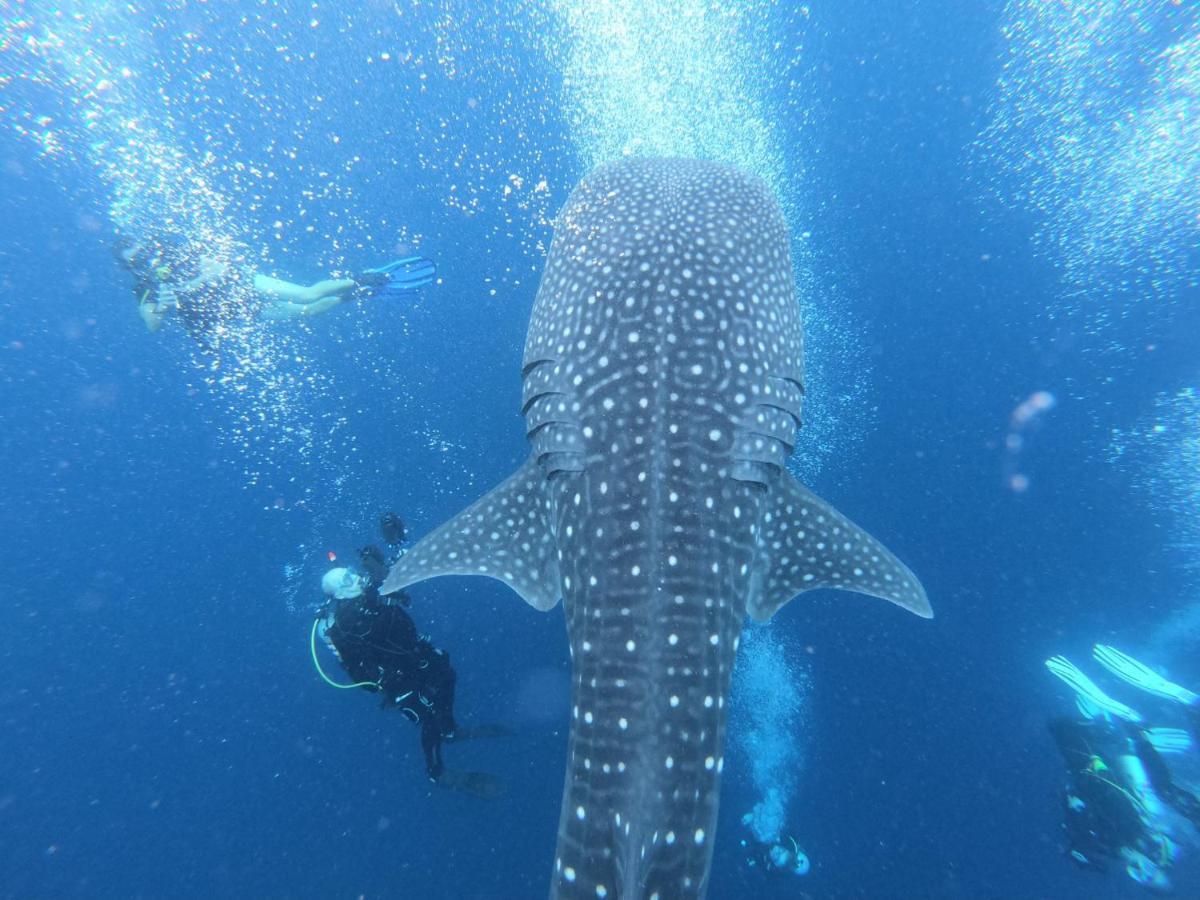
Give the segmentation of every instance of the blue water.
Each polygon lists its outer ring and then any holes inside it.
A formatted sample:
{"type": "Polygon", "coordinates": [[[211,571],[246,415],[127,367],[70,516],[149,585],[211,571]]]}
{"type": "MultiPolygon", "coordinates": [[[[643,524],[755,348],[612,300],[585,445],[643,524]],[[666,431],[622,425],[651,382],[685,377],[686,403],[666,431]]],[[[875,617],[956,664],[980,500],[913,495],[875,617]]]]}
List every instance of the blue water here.
{"type": "MultiPolygon", "coordinates": [[[[450,764],[503,774],[508,794],[487,804],[433,788],[424,778],[416,730],[365,695],[328,689],[312,669],[306,640],[329,552],[350,560],[388,508],[423,535],[511,472],[528,452],[519,414],[521,346],[555,212],[587,168],[622,151],[709,155],[756,170],[781,195],[796,244],[812,374],[798,463],[811,487],[879,536],[921,576],[937,615],[930,623],[868,598],[819,591],[791,602],[767,628],[779,652],[738,683],[709,896],[1120,897],[1139,890],[1125,877],[1079,872],[1064,856],[1059,832],[1062,767],[1044,724],[1072,700],[1041,666],[1055,652],[1083,662],[1096,641],[1128,647],[1184,683],[1200,684],[1196,549],[1200,544],[1200,413],[1178,393],[1200,382],[1195,129],[1140,145],[1104,179],[1095,168],[1125,152],[1079,119],[1054,119],[1085,149],[1023,168],[1010,160],[1045,146],[1048,115],[1004,118],[1013,100],[1080,112],[1090,98],[1055,94],[1034,65],[1008,95],[997,85],[1022,30],[1065,28],[1024,4],[851,2],[798,11],[745,2],[726,8],[737,28],[689,24],[670,5],[545,3],[497,13],[458,4],[368,3],[352,14],[310,3],[137,7],[86,3],[84,20],[33,8],[6,12],[0,42],[0,556],[7,635],[0,652],[0,896],[528,897],[545,894],[553,853],[566,745],[569,664],[561,612],[536,613],[493,580],[442,579],[414,590],[413,616],[452,656],[459,675],[459,720],[508,724],[512,738],[448,747],[450,764]],[[411,299],[362,301],[264,338],[264,359],[231,388],[176,323],[147,335],[110,244],[131,213],[156,211],[175,181],[192,228],[226,231],[275,274],[306,282],[416,250],[438,262],[441,281],[411,299]],[[787,795],[787,829],[813,861],[807,877],[771,877],[749,864],[743,818],[767,789],[772,759],[787,795]],[[679,54],[685,28],[713,28],[709,69],[598,57],[621,42],[599,24],[624,21],[635,46],[679,54]],[[1113,204],[1172,165],[1180,182],[1133,197],[1155,238],[1130,231],[1113,204]],[[1017,428],[1013,410],[1039,390],[1056,403],[1017,428]],[[181,159],[209,183],[196,194],[181,159]]],[[[1151,118],[1168,101],[1200,121],[1200,18],[1178,7],[1105,45],[1104,115],[1151,118]],[[1125,71],[1159,64],[1172,46],[1182,75],[1161,91],[1125,71]]],[[[1200,891],[1200,851],[1187,845],[1172,876],[1182,897],[1200,891]]]]}

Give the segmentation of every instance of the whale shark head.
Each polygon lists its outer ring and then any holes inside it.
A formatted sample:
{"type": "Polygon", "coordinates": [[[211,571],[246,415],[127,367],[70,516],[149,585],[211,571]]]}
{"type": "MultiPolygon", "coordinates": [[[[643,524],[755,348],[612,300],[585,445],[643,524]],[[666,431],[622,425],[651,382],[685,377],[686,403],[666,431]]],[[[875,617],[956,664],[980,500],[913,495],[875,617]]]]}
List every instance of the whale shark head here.
{"type": "Polygon", "coordinates": [[[745,616],[766,619],[795,594],[815,588],[838,588],[884,598],[925,617],[932,613],[917,578],[882,545],[794,479],[785,468],[800,426],[804,392],[802,330],[785,222],[774,198],[761,182],[727,166],[686,159],[636,159],[601,167],[576,187],[561,214],[532,314],[523,363],[523,412],[532,454],[512,477],[417,544],[390,572],[385,593],[439,574],[478,574],[503,580],[537,609],[550,609],[563,599],[572,664],[571,735],[551,893],[559,897],[701,897],[706,891],[716,823],[730,677],[745,616]]]}

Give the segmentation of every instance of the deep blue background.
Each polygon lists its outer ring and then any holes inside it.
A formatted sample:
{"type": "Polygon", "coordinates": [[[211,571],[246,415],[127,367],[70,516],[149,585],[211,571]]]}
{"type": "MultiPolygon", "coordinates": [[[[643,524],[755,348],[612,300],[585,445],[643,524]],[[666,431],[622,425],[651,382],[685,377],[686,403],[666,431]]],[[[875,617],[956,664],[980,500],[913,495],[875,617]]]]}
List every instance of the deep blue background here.
{"type": "MultiPolygon", "coordinates": [[[[387,189],[356,197],[360,222],[399,215],[424,227],[446,282],[412,305],[339,311],[302,339],[339,392],[313,401],[315,418],[341,409],[356,439],[355,482],[334,501],[319,460],[250,488],[219,434],[221,401],[195,384],[182,333],[145,336],[92,211],[104,209],[105,190],[87,171],[48,166],[28,144],[0,135],[5,188],[0,194],[0,526],[7,634],[0,650],[0,888],[4,896],[542,896],[552,856],[565,749],[567,663],[561,612],[538,615],[492,582],[445,580],[415,591],[414,615],[452,654],[460,674],[461,720],[507,722],[518,734],[501,742],[451,747],[454,763],[502,772],[510,781],[506,798],[484,806],[427,786],[414,730],[364,697],[330,690],[315,677],[307,653],[308,611],[328,549],[349,556],[386,506],[401,510],[420,535],[501,479],[523,458],[517,371],[535,276],[490,295],[485,278],[527,257],[499,218],[462,216],[431,203],[433,174],[407,160],[394,130],[349,135],[363,155],[389,152],[387,189]],[[303,564],[310,593],[293,613],[282,598],[284,563],[303,564]],[[455,446],[442,453],[415,432],[429,424],[455,446]]],[[[1135,500],[1128,475],[1103,461],[1106,432],[1143,418],[1154,395],[1193,379],[1198,333],[1188,315],[1134,315],[1110,337],[1129,351],[1096,353],[1075,325],[1042,314],[1061,288],[1056,271],[1030,248],[1031,221],[985,201],[963,150],[978,131],[999,47],[995,5],[844,3],[815,43],[816,144],[802,148],[822,198],[819,221],[792,223],[814,234],[818,264],[843,271],[869,354],[875,425],[852,456],[832,459],[813,488],[880,536],[923,577],[938,617],[925,623],[866,598],[828,593],[803,596],[776,619],[808,648],[814,687],[806,724],[810,745],[793,818],[815,868],[805,881],[768,882],[744,867],[737,818],[753,802],[743,760],[730,759],[711,895],[1046,897],[1123,896],[1131,884],[1079,873],[1063,858],[1058,836],[1059,762],[1043,723],[1067,703],[1041,666],[1056,651],[1082,658],[1093,641],[1139,642],[1150,626],[1189,598],[1163,547],[1169,522],[1135,500]],[[1005,488],[1002,444],[1012,408],[1036,389],[1060,398],[1021,458],[1033,488],[1022,496],[1005,488]]],[[[530,128],[559,205],[582,170],[551,107],[530,128]]],[[[481,71],[403,111],[414,131],[465,95],[514,90],[481,71]]],[[[298,279],[322,275],[316,239],[298,239],[275,253],[298,279]]],[[[482,103],[459,137],[482,146],[512,127],[482,103]]],[[[357,101],[390,117],[386,85],[357,84],[357,101]]],[[[285,171],[270,189],[283,199],[306,181],[285,171]]],[[[239,103],[235,84],[213,86],[239,103]]]]}

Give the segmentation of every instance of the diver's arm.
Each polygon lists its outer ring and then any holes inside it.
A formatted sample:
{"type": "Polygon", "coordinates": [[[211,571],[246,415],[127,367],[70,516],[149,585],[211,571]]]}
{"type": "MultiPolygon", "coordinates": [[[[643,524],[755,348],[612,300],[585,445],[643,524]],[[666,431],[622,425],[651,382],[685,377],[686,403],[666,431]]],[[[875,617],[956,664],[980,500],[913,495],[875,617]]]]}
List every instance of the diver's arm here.
{"type": "MultiPolygon", "coordinates": [[[[344,301],[360,285],[352,279],[326,279],[307,286],[298,284],[256,273],[253,278],[253,285],[256,292],[271,300],[303,305],[314,305],[326,300],[344,301]]],[[[323,307],[320,311],[332,308],[335,303],[323,307]]]]}
{"type": "Polygon", "coordinates": [[[178,307],[178,299],[174,289],[166,285],[160,285],[155,288],[148,289],[143,295],[138,305],[138,311],[148,331],[155,332],[161,328],[166,315],[171,310],[178,307]]]}

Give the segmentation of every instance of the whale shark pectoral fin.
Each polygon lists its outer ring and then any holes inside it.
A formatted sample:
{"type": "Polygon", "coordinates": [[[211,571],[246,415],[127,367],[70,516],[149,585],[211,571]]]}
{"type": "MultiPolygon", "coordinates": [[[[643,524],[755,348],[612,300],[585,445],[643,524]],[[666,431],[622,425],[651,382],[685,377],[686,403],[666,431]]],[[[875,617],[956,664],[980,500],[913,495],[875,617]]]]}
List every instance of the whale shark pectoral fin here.
{"type": "Polygon", "coordinates": [[[801,592],[821,588],[831,588],[861,593],[887,600],[925,618],[931,618],[933,613],[921,583],[912,572],[883,545],[785,472],[772,489],[772,501],[761,532],[760,551],[747,611],[759,622],[768,619],[786,602],[801,592]]]}
{"type": "Polygon", "coordinates": [[[555,542],[550,528],[548,502],[542,487],[543,475],[535,459],[531,456],[517,472],[479,500],[420,540],[394,564],[380,590],[384,594],[390,594],[422,580],[445,575],[481,575],[503,581],[533,607],[543,611],[553,608],[562,596],[555,542]]]}

